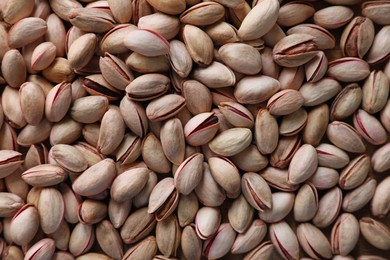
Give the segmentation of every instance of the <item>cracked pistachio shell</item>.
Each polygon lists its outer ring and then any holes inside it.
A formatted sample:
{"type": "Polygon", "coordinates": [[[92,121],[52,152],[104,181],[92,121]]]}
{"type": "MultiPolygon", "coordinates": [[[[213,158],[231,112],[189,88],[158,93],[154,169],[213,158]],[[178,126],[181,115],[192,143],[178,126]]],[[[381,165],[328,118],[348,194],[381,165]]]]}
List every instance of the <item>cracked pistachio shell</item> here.
{"type": "Polygon", "coordinates": [[[380,222],[369,217],[364,217],[359,220],[359,221],[361,233],[366,240],[373,246],[382,250],[389,250],[390,246],[390,230],[388,226],[380,222]]]}
{"type": "Polygon", "coordinates": [[[140,104],[134,101],[130,100],[126,97],[124,97],[121,101],[119,107],[124,121],[127,127],[135,134],[141,138],[145,136],[148,130],[148,122],[145,110],[140,104]]]}
{"type": "Polygon", "coordinates": [[[191,56],[184,43],[178,40],[173,40],[169,42],[170,46],[170,50],[168,58],[171,65],[171,66],[180,77],[185,78],[190,74],[193,65],[191,56]]]}
{"type": "Polygon", "coordinates": [[[146,115],[149,120],[154,121],[161,121],[172,117],[181,111],[186,105],[185,98],[179,95],[175,94],[169,94],[158,98],[152,101],[147,105],[146,110],[146,115]]]}
{"type": "Polygon", "coordinates": [[[359,108],[362,101],[362,97],[363,95],[362,90],[358,84],[353,83],[344,87],[338,94],[333,101],[331,106],[330,117],[331,121],[343,119],[351,115],[359,108]]]}
{"type": "Polygon", "coordinates": [[[322,231],[313,225],[309,223],[301,223],[297,228],[297,236],[300,244],[306,253],[310,256],[314,258],[318,258],[319,257],[328,259],[332,257],[332,253],[331,246],[326,236],[322,232],[322,231]]]}
{"type": "Polygon", "coordinates": [[[339,169],[342,168],[348,164],[350,160],[348,155],[346,152],[334,145],[326,143],[321,143],[320,145],[316,147],[319,167],[320,166],[327,167],[335,169],[339,169]]]}
{"type": "Polygon", "coordinates": [[[342,207],[344,211],[349,212],[355,212],[362,208],[371,200],[374,195],[376,188],[377,184],[376,180],[371,177],[367,178],[365,182],[358,187],[353,190],[349,192],[344,196],[343,203],[342,207]]]}
{"type": "Polygon", "coordinates": [[[121,259],[123,256],[123,247],[121,238],[118,232],[111,223],[111,222],[107,220],[104,220],[98,224],[96,228],[96,239],[100,246],[106,254],[114,258],[115,259],[121,259]]]}
{"type": "Polygon", "coordinates": [[[10,47],[15,48],[19,48],[25,46],[30,43],[31,43],[38,39],[45,34],[47,29],[47,25],[46,21],[40,18],[36,17],[27,17],[20,20],[11,27],[8,32],[8,42],[10,47]]]}
{"type": "Polygon", "coordinates": [[[181,13],[185,10],[186,6],[186,1],[184,0],[163,1],[156,0],[147,0],[148,3],[154,8],[161,12],[168,14],[175,15],[181,13]]]}
{"type": "Polygon", "coordinates": [[[298,110],[304,103],[304,99],[302,95],[299,91],[291,89],[287,89],[278,92],[271,97],[268,101],[267,104],[267,108],[272,115],[276,116],[287,115],[292,113],[298,110]]]}
{"type": "Polygon", "coordinates": [[[364,154],[354,159],[348,164],[346,168],[344,168],[340,175],[339,184],[339,185],[342,189],[347,190],[353,189],[357,187],[364,182],[371,168],[370,158],[369,156],[364,154]]]}
{"type": "Polygon", "coordinates": [[[387,15],[390,10],[390,6],[389,2],[385,1],[369,1],[362,3],[361,7],[362,9],[362,15],[366,16],[372,20],[377,24],[384,25],[389,25],[390,23],[390,19],[388,15],[387,15]]]}
{"type": "Polygon", "coordinates": [[[175,187],[173,178],[168,177],[157,183],[150,194],[148,208],[148,213],[155,214],[157,220],[160,221],[170,216],[177,206],[179,201],[179,193],[175,187]]]}
{"type": "Polygon", "coordinates": [[[50,90],[46,97],[45,106],[45,114],[47,119],[52,122],[58,122],[65,116],[68,111],[72,101],[71,96],[71,83],[61,82],[63,83],[58,84],[50,90]]]}
{"type": "Polygon", "coordinates": [[[39,217],[37,209],[31,204],[26,204],[17,212],[16,212],[11,221],[10,227],[10,231],[11,237],[13,242],[21,246],[26,245],[33,239],[39,227],[39,217]]]}
{"type": "Polygon", "coordinates": [[[80,69],[84,67],[89,63],[93,56],[98,43],[97,36],[93,33],[88,33],[83,35],[78,38],[71,44],[69,49],[67,53],[67,57],[73,69],[80,69]]]}
{"type": "Polygon", "coordinates": [[[349,213],[342,213],[335,223],[332,229],[331,237],[331,241],[332,251],[335,254],[339,254],[343,256],[348,255],[355,247],[358,242],[360,233],[359,223],[355,216],[349,213]]]}
{"type": "Polygon", "coordinates": [[[4,178],[15,172],[24,161],[22,159],[22,154],[16,151],[10,150],[0,150],[0,178],[4,178]]]}
{"type": "Polygon", "coordinates": [[[195,222],[196,233],[200,239],[205,240],[211,237],[217,231],[221,221],[221,214],[219,209],[218,208],[208,207],[203,207],[198,210],[198,211],[196,215],[195,222]]]}
{"type": "Polygon", "coordinates": [[[375,30],[373,22],[368,18],[360,16],[357,16],[347,25],[343,32],[341,36],[340,43],[340,47],[342,52],[345,56],[358,57],[362,58],[366,54],[370,48],[373,42],[375,34],[375,30]]]}
{"type": "Polygon", "coordinates": [[[133,260],[145,258],[146,259],[151,259],[157,254],[158,246],[157,248],[156,238],[153,236],[149,236],[144,239],[127,250],[123,257],[124,260],[133,260]]]}
{"type": "Polygon", "coordinates": [[[253,116],[249,110],[244,106],[238,103],[230,102],[221,102],[218,107],[229,123],[233,125],[233,126],[240,127],[252,128],[254,125],[254,120],[253,116]]]}
{"type": "Polygon", "coordinates": [[[176,171],[174,178],[174,184],[177,190],[182,194],[187,195],[191,193],[199,183],[201,181],[203,170],[203,162],[204,158],[203,154],[195,153],[182,162],[176,171]]]}
{"type": "Polygon", "coordinates": [[[339,121],[334,121],[328,125],[327,131],[327,135],[329,139],[333,144],[342,149],[349,152],[356,153],[361,153],[365,152],[366,148],[360,135],[354,128],[346,123],[339,121]]]}
{"type": "Polygon", "coordinates": [[[87,124],[96,122],[102,119],[103,115],[107,111],[109,103],[108,99],[103,96],[85,96],[87,97],[82,97],[74,101],[72,106],[70,109],[70,114],[73,119],[78,122],[87,124]]]}
{"type": "Polygon", "coordinates": [[[31,69],[34,70],[43,70],[47,68],[54,60],[56,56],[56,51],[57,47],[51,42],[44,42],[40,44],[39,44],[34,50],[31,57],[31,69]]]}
{"type": "Polygon", "coordinates": [[[28,259],[35,260],[39,259],[46,260],[52,259],[52,257],[54,254],[56,248],[55,245],[55,241],[49,238],[45,238],[40,240],[30,247],[26,253],[24,257],[24,259],[28,259]]]}
{"type": "Polygon", "coordinates": [[[6,118],[11,127],[19,129],[25,127],[27,123],[23,115],[23,112],[22,107],[20,103],[20,95],[17,89],[12,88],[8,86],[6,86],[2,94],[1,100],[3,113],[3,117],[6,118]]]}
{"type": "Polygon", "coordinates": [[[277,223],[271,224],[269,228],[269,234],[272,242],[274,246],[281,256],[287,259],[299,259],[299,247],[298,240],[296,235],[289,225],[286,222],[282,221],[277,223]]]}
{"type": "Polygon", "coordinates": [[[202,113],[197,115],[190,119],[184,127],[184,132],[185,138],[188,144],[195,146],[199,146],[207,143],[213,139],[218,130],[219,126],[219,119],[215,116],[213,112],[208,113],[202,113]]]}
{"type": "Polygon", "coordinates": [[[131,1],[123,0],[108,0],[108,5],[112,13],[115,20],[122,24],[129,22],[131,20],[133,12],[133,7],[131,1]]]}
{"type": "Polygon", "coordinates": [[[287,136],[295,135],[297,134],[305,127],[307,119],[307,113],[305,109],[301,108],[296,111],[290,114],[283,117],[281,122],[279,131],[280,135],[287,136]]]}
{"type": "Polygon", "coordinates": [[[207,258],[214,259],[220,258],[226,255],[230,250],[233,244],[236,237],[236,233],[232,227],[229,223],[223,223],[225,224],[221,224],[216,233],[210,238],[204,242],[203,249],[203,255],[207,257],[207,258]]]}
{"type": "Polygon", "coordinates": [[[5,218],[9,218],[14,216],[14,215],[24,204],[24,202],[22,198],[15,194],[7,192],[0,192],[1,203],[0,204],[0,216],[5,218]]]}
{"type": "Polygon", "coordinates": [[[317,55],[317,45],[314,41],[315,37],[308,34],[300,33],[295,33],[287,36],[283,38],[274,46],[273,51],[273,57],[275,62],[280,65],[286,67],[295,67],[300,66],[310,61],[313,57],[317,55]]]}
{"type": "Polygon", "coordinates": [[[276,148],[271,155],[270,160],[270,162],[271,166],[282,169],[286,168],[289,165],[292,158],[301,145],[301,138],[297,135],[292,135],[294,136],[281,137],[276,148]]]}
{"type": "Polygon", "coordinates": [[[383,26],[381,30],[376,34],[370,50],[369,51],[366,59],[369,64],[376,64],[381,62],[385,60],[389,57],[389,44],[390,38],[389,36],[390,26],[388,25],[384,26],[383,26]]]}
{"type": "Polygon", "coordinates": [[[250,204],[256,209],[262,212],[268,209],[271,209],[273,204],[272,200],[272,196],[270,188],[265,180],[257,173],[250,172],[244,174],[241,181],[241,186],[242,192],[250,204]]]}
{"type": "Polygon", "coordinates": [[[367,112],[372,114],[378,112],[384,108],[388,99],[390,85],[389,80],[383,72],[379,70],[375,70],[370,73],[368,78],[366,79],[362,88],[363,95],[362,96],[362,108],[367,112]]]}
{"type": "Polygon", "coordinates": [[[156,13],[148,14],[141,17],[140,18],[137,24],[138,28],[143,29],[147,29],[155,31],[161,35],[169,41],[175,37],[179,32],[180,28],[180,22],[178,17],[158,12],[156,13]]]}
{"type": "Polygon", "coordinates": [[[156,224],[156,220],[153,214],[148,213],[146,207],[137,210],[130,214],[121,228],[120,235],[125,244],[131,244],[139,241],[149,235],[150,232],[154,229],[156,224]]]}
{"type": "Polygon", "coordinates": [[[124,43],[126,47],[133,51],[146,56],[152,56],[150,57],[164,55],[169,53],[169,44],[167,40],[163,36],[156,32],[148,29],[137,29],[127,33],[124,39],[124,43]]]}
{"type": "Polygon", "coordinates": [[[80,173],[87,169],[88,168],[88,164],[82,153],[74,147],[70,145],[62,144],[58,144],[51,147],[49,154],[49,159],[52,158],[55,162],[58,165],[64,169],[71,172],[76,173],[80,173]]]}
{"type": "Polygon", "coordinates": [[[297,190],[299,186],[288,182],[288,171],[283,169],[280,169],[272,167],[267,167],[267,168],[263,170],[260,172],[260,176],[264,178],[269,185],[270,186],[278,190],[283,191],[293,191],[297,190]]]}

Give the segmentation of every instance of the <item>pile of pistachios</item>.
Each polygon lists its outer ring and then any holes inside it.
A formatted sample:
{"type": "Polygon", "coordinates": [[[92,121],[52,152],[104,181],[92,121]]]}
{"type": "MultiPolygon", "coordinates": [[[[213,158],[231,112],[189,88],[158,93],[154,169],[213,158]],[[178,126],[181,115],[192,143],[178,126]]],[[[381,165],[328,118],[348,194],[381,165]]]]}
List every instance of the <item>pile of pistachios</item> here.
{"type": "Polygon", "coordinates": [[[262,260],[286,259],[387,260],[390,255],[390,1],[334,0],[299,0],[293,1],[255,0],[0,0],[0,255],[3,260],[107,260],[230,259],[262,260]]]}

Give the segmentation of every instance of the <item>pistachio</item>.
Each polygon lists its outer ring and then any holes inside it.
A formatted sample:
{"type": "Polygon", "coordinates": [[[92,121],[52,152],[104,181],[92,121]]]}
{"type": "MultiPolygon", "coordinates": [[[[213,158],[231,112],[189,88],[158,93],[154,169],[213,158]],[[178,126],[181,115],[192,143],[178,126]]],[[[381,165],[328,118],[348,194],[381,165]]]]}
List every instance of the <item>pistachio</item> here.
{"type": "Polygon", "coordinates": [[[367,217],[364,217],[359,220],[360,228],[361,232],[363,236],[369,243],[375,247],[383,250],[387,250],[390,246],[389,241],[390,231],[388,227],[382,223],[371,218],[367,217]]]}
{"type": "Polygon", "coordinates": [[[346,151],[356,153],[360,153],[365,152],[366,148],[360,136],[357,131],[351,126],[343,122],[339,121],[334,121],[328,125],[327,134],[328,138],[333,144],[346,151]]]}
{"type": "Polygon", "coordinates": [[[298,242],[297,237],[289,225],[286,222],[282,221],[277,223],[270,225],[269,232],[270,237],[273,244],[275,248],[276,248],[280,255],[288,259],[299,259],[299,246],[298,242]]]}
{"type": "Polygon", "coordinates": [[[203,207],[198,210],[195,220],[195,222],[196,232],[199,238],[203,240],[209,239],[218,230],[221,220],[221,214],[218,208],[207,207],[203,207]]]}
{"type": "Polygon", "coordinates": [[[306,63],[314,57],[317,53],[317,46],[314,41],[314,37],[308,34],[294,33],[280,40],[275,46],[273,50],[273,54],[275,62],[282,66],[289,67],[296,67],[302,65],[306,63]]]}
{"type": "Polygon", "coordinates": [[[278,18],[279,9],[279,5],[278,1],[272,0],[265,0],[267,1],[262,1],[258,4],[251,10],[249,12],[242,21],[242,22],[238,31],[238,36],[243,40],[251,40],[259,38],[266,34],[273,27],[276,22],[278,18]]]}
{"type": "Polygon", "coordinates": [[[214,259],[219,258],[227,254],[232,246],[234,242],[236,235],[235,231],[233,229],[230,224],[226,223],[220,225],[220,226],[216,232],[212,237],[205,241],[204,245],[203,246],[203,255],[204,255],[209,258],[214,259]]]}
{"type": "Polygon", "coordinates": [[[176,208],[178,204],[179,198],[179,193],[176,189],[174,185],[174,178],[165,178],[156,185],[153,189],[151,193],[149,198],[148,213],[155,214],[157,220],[160,221],[170,216],[176,208]]]}
{"type": "Polygon", "coordinates": [[[340,254],[344,256],[349,254],[353,249],[356,245],[358,241],[360,233],[359,223],[355,216],[349,213],[343,213],[337,220],[334,225],[332,229],[331,239],[332,251],[335,254],[340,254]]]}
{"type": "Polygon", "coordinates": [[[319,229],[313,225],[309,223],[301,223],[297,228],[297,236],[300,244],[304,250],[307,254],[314,258],[322,257],[323,258],[331,258],[332,254],[331,247],[329,242],[325,235],[319,229]]]}
{"type": "Polygon", "coordinates": [[[195,5],[191,7],[185,11],[180,15],[180,20],[182,23],[189,24],[197,26],[203,26],[212,24],[224,17],[225,13],[225,9],[221,4],[213,2],[206,2],[204,3],[200,3],[195,5]]]}
{"type": "Polygon", "coordinates": [[[318,209],[318,195],[316,187],[312,184],[308,183],[310,184],[304,184],[299,190],[296,196],[294,206],[294,219],[299,222],[303,222],[311,220],[316,214],[318,209]]]}
{"type": "Polygon", "coordinates": [[[340,46],[343,53],[347,56],[356,57],[356,56],[361,58],[367,53],[371,46],[373,42],[375,34],[374,23],[368,18],[357,16],[352,20],[344,30],[340,40],[340,46]]]}
{"type": "Polygon", "coordinates": [[[367,62],[361,59],[357,58],[349,57],[345,57],[332,61],[328,63],[328,69],[327,74],[337,80],[345,82],[354,82],[362,80],[369,76],[370,72],[369,67],[367,62]]]}
{"type": "Polygon", "coordinates": [[[342,206],[344,211],[349,212],[354,212],[360,209],[366,205],[372,198],[375,192],[376,187],[377,185],[377,181],[369,177],[364,183],[355,189],[346,194],[343,200],[343,204],[342,206]]]}
{"type": "Polygon", "coordinates": [[[374,216],[383,217],[389,212],[389,208],[388,197],[386,194],[388,193],[389,179],[390,178],[386,178],[378,184],[371,202],[371,209],[372,213],[374,216]]]}

